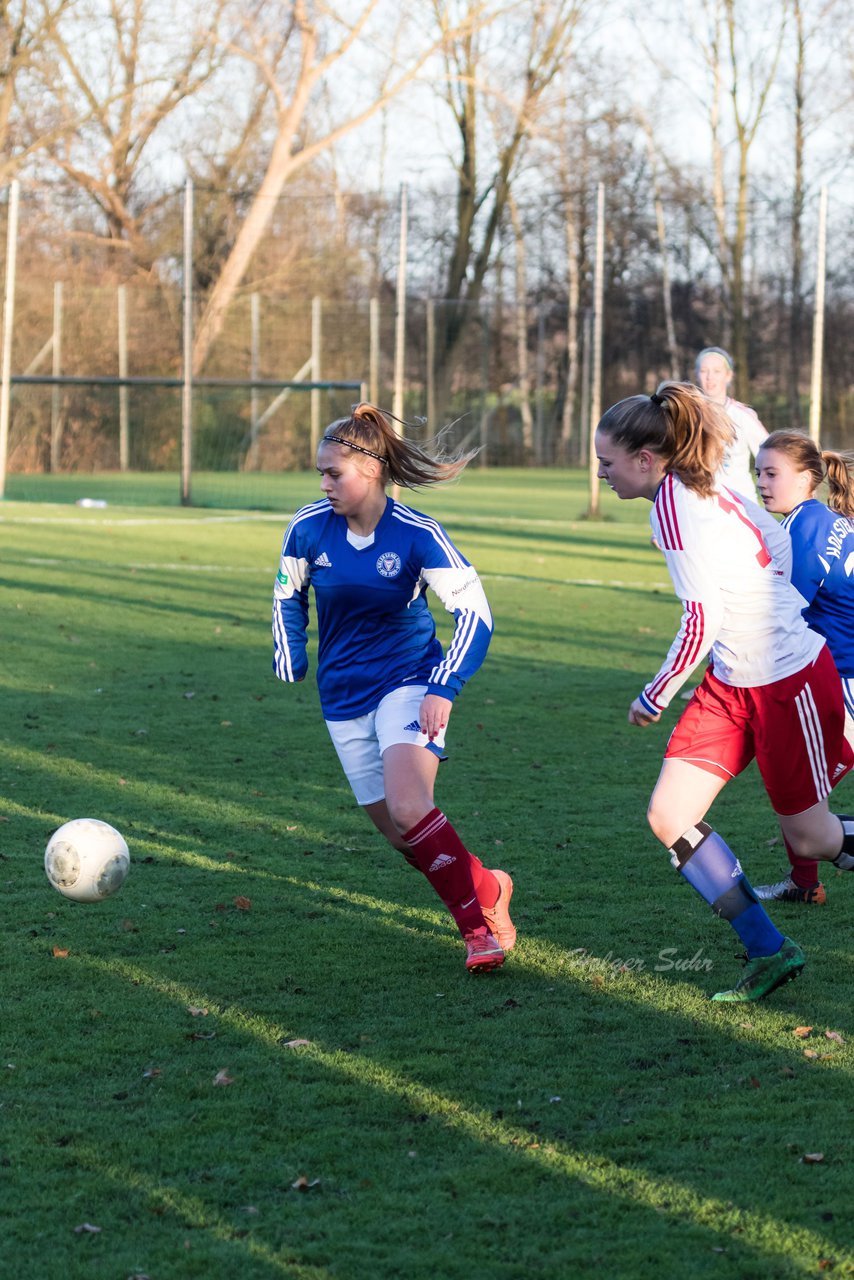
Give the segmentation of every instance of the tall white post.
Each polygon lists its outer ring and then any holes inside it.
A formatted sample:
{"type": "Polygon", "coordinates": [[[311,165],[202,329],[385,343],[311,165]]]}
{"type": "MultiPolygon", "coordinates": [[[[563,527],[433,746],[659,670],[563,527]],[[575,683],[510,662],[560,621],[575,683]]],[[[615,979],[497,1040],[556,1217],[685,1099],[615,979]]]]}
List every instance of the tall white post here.
{"type": "Polygon", "coordinates": [[[2,371],[0,375],[0,499],[4,498],[7,463],[11,389],[11,367],[12,335],[14,323],[14,306],[19,198],[19,180],[13,180],[10,187],[8,210],[6,268],[4,291],[2,360],[2,371]]]}
{"type": "Polygon", "coordinates": [[[579,463],[583,468],[588,462],[589,445],[590,393],[592,353],[592,314],[589,308],[584,311],[582,326],[580,413],[581,429],[579,435],[579,463]]]}
{"type": "MultiPolygon", "coordinates": [[[[258,380],[260,367],[260,295],[254,291],[250,296],[250,376],[253,382],[258,380]]],[[[252,385],[250,392],[250,444],[247,456],[246,464],[249,469],[257,469],[258,438],[260,431],[260,399],[257,386],[252,385]]]]}
{"type": "Polygon", "coordinates": [[[380,393],[379,389],[380,375],[380,302],[378,298],[371,297],[369,307],[369,384],[367,397],[372,404],[378,404],[380,393]]]}
{"type": "MultiPolygon", "coordinates": [[[[127,317],[127,294],[125,285],[119,285],[117,291],[118,341],[118,357],[119,377],[125,380],[128,376],[128,340],[127,317]]],[[[120,472],[126,472],[129,468],[129,388],[125,385],[119,385],[119,442],[120,472]]]]}
{"type": "MultiPolygon", "coordinates": [[[[322,300],[318,295],[312,299],[311,318],[311,377],[314,382],[321,380],[322,356],[322,300]]],[[[321,393],[319,389],[313,389],[310,393],[310,408],[311,454],[310,465],[314,466],[314,460],[321,434],[321,393]]]]}
{"type": "Polygon", "coordinates": [[[435,303],[433,299],[428,299],[426,303],[426,411],[429,432],[436,432],[435,386],[435,303]]]}
{"type": "Polygon", "coordinates": [[[597,187],[596,243],[595,254],[593,324],[593,350],[589,431],[589,515],[594,518],[599,515],[599,494],[598,463],[594,443],[595,430],[601,415],[602,379],[602,349],[604,282],[605,193],[604,184],[600,182],[597,187]]]}
{"type": "MultiPolygon", "coordinates": [[[[51,421],[50,468],[52,474],[60,470],[63,425],[62,416],[62,397],[60,385],[53,385],[51,391],[51,421]]],[[[57,378],[62,374],[63,289],[62,282],[55,281],[54,288],[52,346],[52,377],[57,378]]]]}
{"type": "Polygon", "coordinates": [[[193,187],[192,180],[187,178],[185,189],[183,239],[183,363],[182,418],[181,485],[181,505],[189,505],[192,469],[193,362],[193,187]]]}
{"type": "MultiPolygon", "coordinates": [[[[392,410],[396,418],[402,419],[404,408],[405,339],[406,309],[408,208],[407,186],[402,184],[400,194],[399,254],[396,294],[394,369],[393,403],[392,410]]],[[[403,431],[400,423],[396,421],[395,426],[399,434],[403,431]]]]}
{"type": "Polygon", "coordinates": [[[817,445],[820,439],[822,403],[824,324],[826,273],[826,248],[828,189],[823,185],[820,192],[817,249],[817,263],[812,352],[809,428],[810,437],[817,445]]]}

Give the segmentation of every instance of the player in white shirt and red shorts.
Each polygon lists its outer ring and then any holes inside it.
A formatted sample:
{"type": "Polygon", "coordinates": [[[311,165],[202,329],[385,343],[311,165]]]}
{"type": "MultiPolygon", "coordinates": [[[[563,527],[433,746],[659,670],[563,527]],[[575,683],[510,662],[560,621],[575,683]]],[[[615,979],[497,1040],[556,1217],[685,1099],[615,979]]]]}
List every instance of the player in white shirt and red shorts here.
{"type": "Polygon", "coordinates": [[[670,852],[672,864],[718,914],[729,922],[746,947],[747,963],[737,983],[711,998],[725,1002],[757,1001],[800,972],[806,960],[802,948],[776,930],[723,838],[704,819],[719,791],[755,758],[787,843],[801,857],[831,860],[839,869],[854,870],[854,821],[829,812],[829,791],[854,766],[854,752],[845,740],[842,686],[823,637],[810,630],[800,613],[804,602],[791,583],[791,546],[787,533],[764,510],[719,483],[720,464],[733,430],[723,410],[692,385],[663,382],[654,396],[633,396],[614,405],[604,415],[595,433],[600,475],[622,499],[642,497],[652,501],[651,526],[684,609],[680,628],[661,667],[630,706],[629,723],[642,726],[656,722],[694,668],[708,655],[710,664],[672,733],[647,813],[652,831],[670,852]]]}

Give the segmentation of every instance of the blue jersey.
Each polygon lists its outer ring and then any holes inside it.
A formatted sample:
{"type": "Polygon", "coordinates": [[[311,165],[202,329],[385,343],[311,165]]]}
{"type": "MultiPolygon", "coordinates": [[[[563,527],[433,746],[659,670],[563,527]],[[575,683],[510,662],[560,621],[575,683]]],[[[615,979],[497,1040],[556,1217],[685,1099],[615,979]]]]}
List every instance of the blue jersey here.
{"type": "Polygon", "coordinates": [[[301,680],[307,672],[308,586],[314,589],[318,631],[317,681],[324,718],[334,721],[352,719],[371,712],[389,691],[410,684],[426,684],[429,692],[452,700],[484,659],[492,633],[492,616],[477,574],[437,521],[390,499],[371,538],[358,538],[349,531],[346,518],[336,514],[325,498],[299,510],[285,532],[280,567],[275,584],[273,612],[274,672],[283,681],[301,680]],[[424,594],[428,586],[454,617],[456,628],[445,656],[424,594]]]}
{"type": "Polygon", "coordinates": [[[782,523],[792,538],[793,558],[792,583],[807,602],[803,615],[809,626],[824,636],[841,676],[854,677],[854,520],[836,513],[815,499],[809,499],[794,509],[782,523]]]}

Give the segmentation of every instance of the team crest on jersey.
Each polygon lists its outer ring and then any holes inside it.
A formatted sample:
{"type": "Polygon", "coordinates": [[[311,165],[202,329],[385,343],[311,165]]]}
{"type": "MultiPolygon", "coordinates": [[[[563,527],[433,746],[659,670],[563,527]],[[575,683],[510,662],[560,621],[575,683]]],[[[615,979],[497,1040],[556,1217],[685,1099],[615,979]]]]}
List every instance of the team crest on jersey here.
{"type": "Polygon", "coordinates": [[[386,578],[393,578],[397,576],[401,569],[401,560],[399,555],[394,552],[385,552],[380,555],[376,563],[376,568],[380,575],[386,578]]]}

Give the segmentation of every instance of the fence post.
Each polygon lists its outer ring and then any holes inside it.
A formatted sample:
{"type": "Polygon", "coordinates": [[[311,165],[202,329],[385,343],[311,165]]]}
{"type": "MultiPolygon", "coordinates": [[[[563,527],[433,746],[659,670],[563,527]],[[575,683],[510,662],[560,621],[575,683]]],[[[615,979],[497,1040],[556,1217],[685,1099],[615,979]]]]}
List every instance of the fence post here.
{"type": "Polygon", "coordinates": [[[588,515],[595,519],[599,514],[599,494],[598,463],[594,442],[595,429],[601,415],[602,371],[603,302],[604,288],[604,238],[605,228],[604,211],[605,197],[604,184],[600,182],[597,187],[597,209],[594,290],[593,339],[590,416],[588,433],[589,443],[589,489],[590,499],[588,515]]]}
{"type": "Polygon", "coordinates": [[[815,307],[814,312],[811,381],[809,427],[810,437],[817,445],[820,439],[822,402],[823,349],[826,270],[826,241],[828,190],[826,186],[822,186],[820,193],[817,253],[817,265],[815,307]]]}
{"type": "Polygon", "coordinates": [[[4,499],[7,462],[11,387],[11,362],[12,334],[14,322],[14,305],[19,197],[19,184],[18,179],[11,181],[8,210],[6,267],[4,291],[2,370],[0,377],[0,499],[4,499]]]}
{"type": "MultiPolygon", "coordinates": [[[[312,299],[311,316],[311,377],[314,382],[320,381],[322,374],[322,300],[318,295],[312,299]]],[[[321,393],[319,389],[314,389],[310,392],[311,444],[311,456],[309,465],[313,465],[321,434],[320,420],[321,416],[321,393]]]]}
{"type": "Polygon", "coordinates": [[[581,429],[579,433],[579,465],[583,467],[587,465],[589,441],[590,399],[592,328],[592,314],[589,308],[584,311],[582,330],[581,377],[580,413],[581,429]]]}
{"type": "Polygon", "coordinates": [[[435,301],[430,297],[426,303],[426,413],[429,433],[434,434],[437,427],[435,416],[436,412],[435,405],[435,301]]]}
{"type": "MultiPolygon", "coordinates": [[[[118,355],[119,377],[123,379],[128,378],[127,294],[125,285],[118,285],[117,292],[118,331],[118,355]]],[[[130,463],[129,430],[129,388],[122,384],[119,388],[119,439],[120,471],[125,472],[129,469],[130,463]]]]}
{"type": "Polygon", "coordinates": [[[375,405],[379,404],[380,354],[380,300],[376,297],[371,297],[369,305],[369,387],[367,397],[371,403],[375,405]]]}
{"type": "MultiPolygon", "coordinates": [[[[51,388],[51,422],[50,470],[53,474],[60,470],[63,428],[61,387],[57,384],[51,388]]],[[[62,372],[63,290],[62,282],[56,281],[54,285],[53,325],[52,338],[52,377],[59,378],[62,372]]]]}
{"type": "Polygon", "coordinates": [[[191,498],[193,387],[193,311],[193,185],[191,179],[187,179],[185,188],[183,238],[183,362],[182,417],[181,484],[181,505],[189,505],[191,498]]]}
{"type": "MultiPolygon", "coordinates": [[[[393,412],[396,418],[402,419],[404,406],[405,338],[408,213],[407,190],[406,184],[401,184],[400,196],[399,256],[396,292],[396,310],[394,364],[393,412]]],[[[402,434],[401,422],[395,422],[395,429],[402,434]]]]}
{"type": "MultiPolygon", "coordinates": [[[[250,296],[250,376],[253,382],[258,380],[260,367],[260,295],[254,291],[250,296]]],[[[258,439],[260,432],[259,411],[260,399],[258,389],[254,384],[250,391],[250,442],[244,467],[249,470],[257,470],[258,439]]]]}

